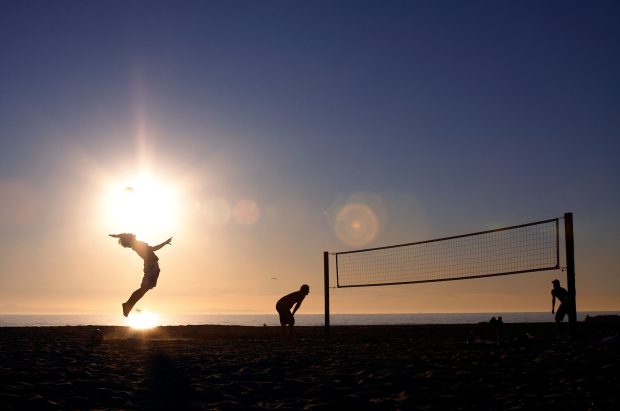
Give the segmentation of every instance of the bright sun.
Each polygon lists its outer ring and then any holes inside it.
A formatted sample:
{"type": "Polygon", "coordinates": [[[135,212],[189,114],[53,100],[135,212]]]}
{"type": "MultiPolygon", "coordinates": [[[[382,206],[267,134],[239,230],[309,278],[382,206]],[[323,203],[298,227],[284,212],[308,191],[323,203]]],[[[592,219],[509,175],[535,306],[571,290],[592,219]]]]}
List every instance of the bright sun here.
{"type": "Polygon", "coordinates": [[[130,327],[136,329],[148,329],[156,327],[159,325],[159,316],[154,313],[143,311],[137,311],[133,313],[130,313],[127,322],[130,327]]]}
{"type": "Polygon", "coordinates": [[[150,239],[154,241],[161,237],[169,237],[178,225],[179,217],[178,192],[172,186],[159,181],[149,175],[143,175],[137,178],[114,182],[109,189],[104,208],[104,216],[107,228],[112,232],[128,232],[135,233],[139,239],[150,239]]]}

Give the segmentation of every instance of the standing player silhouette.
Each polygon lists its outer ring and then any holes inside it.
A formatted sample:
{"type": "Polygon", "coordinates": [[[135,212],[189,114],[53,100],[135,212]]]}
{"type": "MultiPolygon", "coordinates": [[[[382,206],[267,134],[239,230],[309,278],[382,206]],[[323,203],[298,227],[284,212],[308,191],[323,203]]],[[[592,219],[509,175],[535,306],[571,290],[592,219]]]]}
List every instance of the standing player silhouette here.
{"type": "Polygon", "coordinates": [[[158,262],[159,259],[154,252],[171,243],[172,237],[158,245],[154,246],[150,246],[144,242],[136,240],[135,234],[129,233],[123,233],[121,234],[110,234],[109,237],[118,238],[119,244],[126,248],[132,248],[144,261],[144,274],[140,288],[134,291],[126,302],[122,304],[123,314],[126,318],[134,306],[145,294],[150,289],[156,286],[160,270],[158,262]]]}
{"type": "Polygon", "coordinates": [[[552,280],[553,288],[551,291],[552,299],[552,314],[555,313],[555,321],[557,330],[559,335],[561,335],[561,329],[560,325],[564,318],[568,313],[569,298],[569,294],[567,290],[560,286],[560,281],[557,279],[552,280]],[[560,303],[557,310],[555,310],[556,299],[560,300],[560,303]]]}

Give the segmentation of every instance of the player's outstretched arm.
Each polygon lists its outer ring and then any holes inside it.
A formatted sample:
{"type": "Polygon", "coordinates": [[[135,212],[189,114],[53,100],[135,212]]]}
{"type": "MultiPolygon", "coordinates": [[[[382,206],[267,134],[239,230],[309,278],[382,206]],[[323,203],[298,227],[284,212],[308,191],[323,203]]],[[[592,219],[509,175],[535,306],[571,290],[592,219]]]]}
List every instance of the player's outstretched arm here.
{"type": "Polygon", "coordinates": [[[159,250],[160,249],[166,245],[170,245],[172,240],[172,237],[167,240],[163,242],[162,243],[152,247],[152,250],[155,251],[159,250]]]}

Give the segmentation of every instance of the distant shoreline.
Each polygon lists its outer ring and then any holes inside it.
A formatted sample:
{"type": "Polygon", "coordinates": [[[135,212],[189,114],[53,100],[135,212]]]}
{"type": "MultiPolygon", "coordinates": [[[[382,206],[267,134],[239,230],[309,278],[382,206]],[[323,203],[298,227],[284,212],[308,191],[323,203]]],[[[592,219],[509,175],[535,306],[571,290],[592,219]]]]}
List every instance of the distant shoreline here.
{"type": "MultiPolygon", "coordinates": [[[[469,313],[459,314],[455,313],[435,314],[331,314],[330,319],[331,325],[398,325],[421,324],[473,324],[487,321],[493,316],[497,317],[501,316],[505,323],[542,323],[551,322],[555,319],[550,312],[512,312],[508,313],[469,313]]],[[[0,327],[23,326],[74,326],[94,324],[112,326],[123,326],[128,325],[128,320],[120,314],[110,315],[76,315],[58,314],[44,315],[22,314],[0,315],[0,327]]],[[[162,326],[213,324],[215,325],[270,326],[275,326],[279,325],[277,313],[271,314],[231,314],[217,315],[213,314],[199,315],[160,315],[158,324],[162,326]]],[[[324,322],[324,314],[298,314],[296,316],[298,326],[322,326],[324,322]]],[[[620,312],[578,312],[578,321],[583,321],[587,316],[616,315],[620,312]]]]}

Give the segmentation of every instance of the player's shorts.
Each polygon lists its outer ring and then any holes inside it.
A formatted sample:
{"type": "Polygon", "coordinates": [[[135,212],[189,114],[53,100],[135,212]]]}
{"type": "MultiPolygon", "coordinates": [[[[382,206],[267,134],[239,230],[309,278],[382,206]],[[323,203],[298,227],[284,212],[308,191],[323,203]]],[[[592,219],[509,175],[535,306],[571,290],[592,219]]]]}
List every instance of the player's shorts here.
{"type": "Polygon", "coordinates": [[[144,268],[144,275],[141,284],[141,288],[146,288],[151,289],[156,287],[158,278],[160,271],[159,265],[156,261],[151,263],[145,263],[144,268]]]}
{"type": "Polygon", "coordinates": [[[293,316],[290,311],[290,310],[285,307],[278,305],[276,305],[276,310],[278,311],[281,325],[285,325],[290,324],[291,326],[295,324],[295,321],[293,316]]]}

